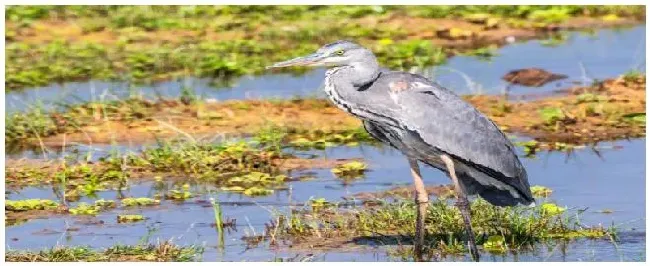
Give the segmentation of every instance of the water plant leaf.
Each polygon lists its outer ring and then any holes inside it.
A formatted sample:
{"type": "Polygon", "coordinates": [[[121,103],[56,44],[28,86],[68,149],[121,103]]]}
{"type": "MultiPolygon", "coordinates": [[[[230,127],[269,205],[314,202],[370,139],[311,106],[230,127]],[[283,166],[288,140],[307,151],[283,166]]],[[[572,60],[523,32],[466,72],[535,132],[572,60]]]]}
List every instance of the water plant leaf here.
{"type": "Polygon", "coordinates": [[[75,215],[97,215],[101,209],[101,207],[100,206],[92,205],[85,203],[80,203],[77,207],[73,208],[71,208],[68,210],[70,214],[75,215]]]}
{"type": "Polygon", "coordinates": [[[146,218],[142,215],[138,214],[121,214],[123,215],[118,215],[117,218],[118,223],[125,223],[141,221],[145,219],[146,218]]]}
{"type": "Polygon", "coordinates": [[[56,209],[59,205],[58,203],[51,200],[45,199],[28,199],[24,200],[5,200],[5,210],[10,211],[16,211],[14,212],[33,210],[45,210],[56,209]]]}
{"type": "Polygon", "coordinates": [[[565,113],[560,108],[556,107],[543,107],[539,112],[542,118],[546,124],[552,124],[558,121],[565,119],[566,117],[565,113]]]}
{"type": "Polygon", "coordinates": [[[483,244],[483,248],[491,252],[498,253],[502,253],[506,251],[506,246],[504,237],[500,235],[491,235],[493,236],[489,236],[485,243],[483,244]]]}
{"type": "Polygon", "coordinates": [[[560,207],[555,204],[551,203],[544,203],[541,205],[541,209],[543,213],[552,216],[557,215],[565,211],[566,209],[567,208],[560,207]]]}
{"type": "Polygon", "coordinates": [[[352,162],[345,163],[337,166],[330,171],[338,177],[345,178],[357,178],[362,176],[367,169],[367,165],[365,163],[357,161],[350,161],[352,162]]]}
{"type": "Polygon", "coordinates": [[[243,194],[249,196],[253,197],[254,196],[266,196],[272,194],[274,191],[270,189],[267,189],[259,187],[252,187],[243,191],[243,194]]]}
{"type": "Polygon", "coordinates": [[[537,185],[530,187],[532,194],[537,197],[545,197],[543,198],[550,197],[548,196],[554,191],[547,187],[537,185]]]}
{"type": "Polygon", "coordinates": [[[644,124],[646,123],[646,114],[644,113],[629,113],[631,114],[626,114],[622,116],[625,119],[629,121],[631,121],[635,123],[644,124]]]}
{"type": "Polygon", "coordinates": [[[121,200],[122,205],[127,207],[130,206],[143,206],[156,205],[160,204],[160,201],[155,199],[141,197],[143,198],[125,198],[121,200]]]}

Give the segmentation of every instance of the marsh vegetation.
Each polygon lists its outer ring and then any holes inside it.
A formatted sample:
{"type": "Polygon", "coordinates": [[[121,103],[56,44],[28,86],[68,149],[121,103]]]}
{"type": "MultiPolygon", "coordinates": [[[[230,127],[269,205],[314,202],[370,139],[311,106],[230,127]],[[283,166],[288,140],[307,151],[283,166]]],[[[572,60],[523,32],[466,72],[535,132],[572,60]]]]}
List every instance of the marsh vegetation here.
{"type": "MultiPolygon", "coordinates": [[[[35,93],[39,101],[26,100],[26,109],[8,110],[5,119],[5,174],[6,261],[197,261],[412,260],[411,247],[415,215],[406,163],[398,153],[372,139],[359,122],[317,95],[280,97],[207,97],[197,91],[232,91],[239,80],[256,79],[262,74],[278,78],[280,85],[263,78],[257,86],[305,86],[315,93],[317,86],[289,82],[318,72],[263,73],[270,62],[311,52],[325,42],[351,38],[372,49],[384,67],[427,74],[457,58],[476,64],[498,60],[505,48],[534,38],[545,49],[557,49],[572,44],[575,29],[597,42],[600,28],[637,27],[645,17],[644,6],[265,6],[13,6],[6,9],[5,87],[8,105],[24,94],[35,93]],[[61,93],[71,83],[87,94],[40,100],[38,85],[61,93]],[[109,90],[96,91],[95,83],[125,87],[127,92],[119,98],[109,90]],[[156,84],[173,84],[176,94],[159,92],[156,84]],[[207,80],[207,90],[184,81],[207,80]],[[148,85],[155,88],[153,94],[141,94],[148,85]]],[[[537,207],[496,208],[478,198],[471,204],[474,231],[482,251],[496,260],[645,260],[644,201],[644,164],[641,160],[645,141],[645,66],[589,80],[568,74],[567,82],[540,86],[545,93],[519,93],[529,89],[509,84],[515,94],[482,93],[470,70],[452,69],[473,92],[462,97],[492,119],[513,141],[529,174],[537,207]]],[[[427,255],[431,260],[467,260],[460,215],[449,200],[452,191],[443,185],[429,188],[435,198],[426,215],[427,255]]],[[[424,169],[427,183],[447,184],[444,174],[424,169]]],[[[536,62],[517,59],[520,68],[535,67],[536,62]]],[[[556,58],[565,70],[578,62],[556,58]]],[[[530,54],[552,51],[531,49],[530,54]]],[[[620,55],[631,51],[608,51],[620,55]]]]}

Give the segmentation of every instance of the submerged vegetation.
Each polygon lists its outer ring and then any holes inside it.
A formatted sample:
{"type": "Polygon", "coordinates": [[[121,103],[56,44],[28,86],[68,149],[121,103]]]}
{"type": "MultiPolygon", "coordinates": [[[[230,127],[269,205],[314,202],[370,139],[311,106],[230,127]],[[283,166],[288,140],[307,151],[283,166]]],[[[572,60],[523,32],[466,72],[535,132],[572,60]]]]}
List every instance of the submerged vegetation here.
{"type": "MultiPolygon", "coordinates": [[[[439,64],[457,50],[472,50],[468,42],[479,40],[490,43],[500,43],[499,36],[510,29],[525,29],[537,34],[554,30],[557,25],[580,29],[585,21],[572,24],[571,18],[584,17],[590,19],[592,24],[609,25],[623,25],[642,20],[645,16],[644,6],[385,6],[92,6],[10,6],[6,14],[6,89],[14,89],[82,79],[123,80],[131,82],[146,82],[188,76],[212,77],[222,82],[239,75],[261,73],[270,62],[299,55],[315,49],[321,44],[338,39],[354,39],[376,50],[380,63],[395,70],[439,64]],[[454,20],[453,25],[437,22],[441,19],[454,20]]],[[[485,55],[482,49],[477,55],[485,55]]]]}

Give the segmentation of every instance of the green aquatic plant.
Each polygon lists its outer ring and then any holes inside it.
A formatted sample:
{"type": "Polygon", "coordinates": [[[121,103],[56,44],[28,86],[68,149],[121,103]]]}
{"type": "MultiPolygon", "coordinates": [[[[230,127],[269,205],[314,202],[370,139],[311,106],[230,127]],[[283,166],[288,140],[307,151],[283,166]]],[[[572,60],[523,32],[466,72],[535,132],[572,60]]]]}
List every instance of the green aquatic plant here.
{"type": "Polygon", "coordinates": [[[289,178],[284,175],[272,175],[267,173],[257,172],[251,172],[245,175],[230,177],[221,188],[221,190],[226,191],[240,193],[251,197],[258,196],[264,196],[272,194],[276,188],[282,188],[284,182],[289,178]]]}
{"type": "Polygon", "coordinates": [[[535,10],[531,12],[527,17],[532,20],[535,21],[547,23],[556,23],[564,21],[570,17],[570,11],[566,9],[561,7],[553,8],[546,10],[535,10]]]}
{"type": "Polygon", "coordinates": [[[255,141],[268,147],[272,150],[279,151],[282,149],[284,139],[286,138],[288,134],[284,128],[274,125],[269,125],[262,128],[255,134],[254,139],[255,141]]]}
{"type": "Polygon", "coordinates": [[[117,218],[118,223],[128,223],[141,221],[145,220],[145,217],[143,215],[137,214],[121,214],[123,215],[118,215],[117,218]]]}
{"type": "Polygon", "coordinates": [[[168,143],[162,143],[157,147],[144,150],[142,154],[127,156],[128,164],[146,168],[156,172],[166,172],[170,171],[190,174],[205,180],[214,180],[219,181],[229,179],[224,177],[225,172],[228,176],[232,176],[238,173],[249,173],[254,171],[275,172],[275,167],[271,161],[280,158],[284,155],[276,151],[268,150],[250,143],[241,141],[235,142],[216,144],[196,144],[190,143],[179,145],[172,145],[168,143]]]}
{"type": "MultiPolygon", "coordinates": [[[[496,207],[481,199],[471,202],[471,209],[473,216],[472,223],[478,244],[491,251],[501,253],[508,251],[527,250],[536,244],[556,239],[568,239],[587,237],[597,238],[609,234],[607,229],[600,227],[585,227],[575,220],[575,215],[564,215],[565,209],[550,203],[541,204],[535,207],[496,207]]],[[[362,237],[368,241],[375,239],[382,241],[387,236],[393,236],[398,239],[407,238],[414,234],[415,228],[413,223],[416,213],[415,203],[407,200],[401,200],[393,203],[383,203],[372,208],[338,209],[321,215],[317,212],[301,211],[296,210],[291,218],[281,217],[273,227],[267,229],[267,234],[271,231],[275,232],[275,238],[289,239],[298,243],[306,241],[320,241],[324,238],[335,237],[351,238],[362,237]]],[[[430,246],[432,252],[466,252],[463,242],[465,232],[461,215],[457,209],[444,199],[437,199],[428,206],[426,221],[426,241],[430,246]]]]}
{"type": "Polygon", "coordinates": [[[533,195],[533,196],[537,197],[541,197],[546,198],[550,196],[553,191],[553,190],[547,187],[536,185],[531,187],[530,188],[533,195]]]}
{"type": "Polygon", "coordinates": [[[541,209],[542,213],[549,215],[556,215],[561,213],[565,211],[566,209],[567,208],[560,207],[553,203],[549,203],[547,202],[548,203],[544,203],[541,205],[541,209]]]}
{"type": "Polygon", "coordinates": [[[27,168],[6,168],[5,173],[5,181],[6,185],[14,185],[19,186],[23,185],[36,186],[42,185],[50,183],[50,177],[48,173],[36,168],[29,167],[27,168]]]}
{"type": "Polygon", "coordinates": [[[59,128],[41,104],[36,104],[24,112],[14,112],[5,116],[5,144],[8,145],[15,144],[20,141],[24,141],[30,139],[35,139],[47,137],[59,132],[59,128]]]}
{"type": "Polygon", "coordinates": [[[310,200],[310,204],[312,208],[312,211],[316,212],[323,209],[328,207],[333,206],[333,204],[325,199],[326,198],[318,198],[316,199],[312,199],[310,200]]]}
{"type": "Polygon", "coordinates": [[[557,107],[545,107],[541,109],[540,108],[539,113],[545,125],[550,126],[554,126],[557,128],[560,122],[566,120],[567,116],[563,110],[561,108],[557,107]]]}
{"type": "Polygon", "coordinates": [[[55,209],[60,205],[56,202],[48,199],[27,199],[23,200],[5,200],[5,210],[8,211],[21,212],[19,211],[42,210],[50,210],[55,209]]]}
{"type": "Polygon", "coordinates": [[[109,200],[99,199],[94,202],[94,205],[99,207],[103,209],[107,209],[116,208],[117,206],[116,202],[113,200],[109,200]]]}
{"type": "Polygon", "coordinates": [[[68,247],[58,246],[53,248],[40,251],[20,251],[12,250],[7,252],[5,256],[5,261],[18,262],[51,262],[100,261],[171,261],[179,262],[192,261],[199,261],[205,248],[198,246],[188,246],[186,247],[178,246],[168,241],[155,244],[132,245],[134,246],[120,245],[116,245],[103,250],[94,250],[89,247],[68,247]]]}
{"type": "Polygon", "coordinates": [[[354,161],[346,163],[337,166],[330,171],[338,177],[345,178],[355,178],[362,177],[367,169],[367,165],[365,163],[357,161],[354,161]]]}
{"type": "Polygon", "coordinates": [[[497,253],[504,253],[507,249],[506,243],[504,237],[500,235],[491,235],[493,236],[489,236],[483,245],[484,249],[490,252],[497,253]]]}
{"type": "Polygon", "coordinates": [[[126,207],[137,206],[145,206],[156,205],[160,204],[160,201],[155,199],[140,197],[142,198],[125,198],[121,200],[122,205],[126,207]]]}
{"type": "Polygon", "coordinates": [[[362,128],[357,128],[353,129],[336,131],[322,131],[318,130],[305,132],[293,132],[287,134],[288,142],[288,146],[300,149],[323,149],[330,147],[341,145],[353,146],[357,146],[362,143],[369,144],[375,143],[375,140],[362,128]]]}
{"type": "Polygon", "coordinates": [[[189,190],[190,189],[190,185],[188,184],[184,184],[180,190],[174,189],[175,190],[171,190],[164,196],[168,199],[180,201],[183,201],[190,198],[194,196],[189,190]]]}
{"type": "Polygon", "coordinates": [[[68,210],[70,214],[75,215],[97,215],[101,209],[101,206],[91,205],[87,203],[79,203],[76,208],[71,208],[68,210]]]}
{"type": "Polygon", "coordinates": [[[245,189],[242,193],[245,195],[253,197],[258,196],[266,196],[272,194],[274,191],[270,189],[266,189],[261,187],[252,187],[245,189]]]}
{"type": "Polygon", "coordinates": [[[623,120],[626,121],[639,124],[641,125],[645,125],[646,123],[646,114],[644,113],[629,113],[631,114],[626,114],[622,116],[623,120]]]}
{"type": "Polygon", "coordinates": [[[497,50],[495,46],[488,46],[490,47],[485,47],[476,49],[463,53],[463,55],[475,57],[479,59],[480,60],[486,61],[490,61],[493,57],[498,56],[497,50]]]}
{"type": "Polygon", "coordinates": [[[224,232],[223,233],[224,226],[223,215],[222,211],[221,206],[218,201],[215,200],[215,198],[210,198],[210,202],[213,208],[215,220],[215,226],[219,235],[219,244],[221,248],[223,248],[225,239],[224,232]]]}

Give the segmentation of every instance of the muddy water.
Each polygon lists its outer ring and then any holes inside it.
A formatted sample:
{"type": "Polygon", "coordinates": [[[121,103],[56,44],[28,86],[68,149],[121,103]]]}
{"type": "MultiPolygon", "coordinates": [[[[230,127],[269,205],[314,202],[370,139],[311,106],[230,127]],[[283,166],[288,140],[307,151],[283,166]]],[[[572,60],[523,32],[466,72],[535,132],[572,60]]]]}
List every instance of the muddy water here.
{"type": "MultiPolygon", "coordinates": [[[[511,87],[510,94],[548,93],[559,88],[568,86],[575,82],[585,82],[614,77],[632,69],[645,72],[645,25],[625,30],[599,30],[592,35],[578,32],[567,33],[567,41],[554,47],[544,46],[541,41],[516,42],[497,50],[497,56],[488,61],[483,61],[474,57],[464,56],[453,57],[444,65],[420,71],[425,75],[460,94],[481,93],[495,94],[504,93],[507,83],[499,78],[513,69],[539,67],[555,73],[569,75],[568,79],[550,83],[540,88],[528,88],[517,86],[511,87]]],[[[302,75],[272,74],[257,76],[247,76],[239,79],[234,85],[226,87],[215,87],[206,79],[187,78],[183,80],[163,82],[150,86],[130,88],[126,83],[93,81],[85,82],[75,82],[10,92],[6,94],[5,104],[7,111],[22,110],[40,100],[46,107],[51,108],[57,103],[75,103],[93,100],[108,100],[128,97],[131,93],[140,94],[148,98],[154,98],[158,95],[173,97],[179,96],[182,85],[194,88],[197,94],[203,97],[221,100],[234,99],[287,98],[303,96],[312,96],[323,97],[321,88],[325,70],[319,69],[302,75]]]]}
{"type": "MultiPolygon", "coordinates": [[[[226,234],[224,250],[217,248],[218,239],[215,229],[210,226],[214,218],[211,205],[204,201],[216,195],[206,192],[212,189],[209,185],[199,185],[191,187],[199,196],[180,205],[166,200],[160,207],[138,209],[120,209],[102,213],[95,218],[65,217],[32,220],[20,225],[5,228],[6,249],[41,249],[57,245],[89,245],[93,247],[107,247],[118,243],[131,244],[159,239],[173,239],[176,244],[206,244],[205,261],[272,260],[276,258],[310,257],[314,260],[339,261],[369,261],[400,260],[386,255],[387,246],[364,246],[352,251],[334,251],[309,253],[269,249],[266,243],[247,248],[241,237],[263,233],[265,223],[270,221],[273,212],[288,212],[288,205],[301,206],[312,197],[335,201],[359,192],[371,192],[409,184],[411,179],[405,159],[395,150],[378,147],[337,147],[321,151],[303,152],[304,157],[313,154],[330,158],[365,158],[372,170],[362,179],[345,185],[331,174],[328,169],[291,174],[296,175],[313,174],[315,180],[291,183],[291,190],[279,191],[268,197],[250,198],[236,194],[223,193],[216,196],[222,204],[224,217],[236,219],[236,229],[226,234]],[[149,218],[144,222],[129,224],[116,224],[116,214],[140,213],[149,218]],[[99,225],[90,222],[105,222],[99,225]]],[[[547,186],[553,189],[552,200],[558,204],[586,210],[579,218],[583,224],[609,226],[613,223],[618,226],[621,239],[617,246],[605,240],[579,240],[568,244],[538,248],[535,252],[511,256],[493,256],[485,254],[482,259],[495,261],[530,260],[572,261],[581,260],[592,261],[645,260],[645,139],[600,144],[598,149],[600,156],[587,149],[577,151],[569,157],[562,153],[544,153],[533,159],[522,159],[529,173],[530,183],[547,186]],[[606,209],[613,210],[610,214],[601,213],[606,209]]],[[[9,194],[8,199],[37,198],[55,198],[51,188],[28,188],[16,193],[9,194]]],[[[153,182],[131,184],[129,189],[122,192],[123,196],[150,197],[158,190],[153,182]]],[[[427,184],[445,184],[449,182],[444,174],[434,169],[425,168],[423,172],[427,184]]],[[[114,191],[99,192],[99,198],[114,199],[119,195],[114,191]]]]}

